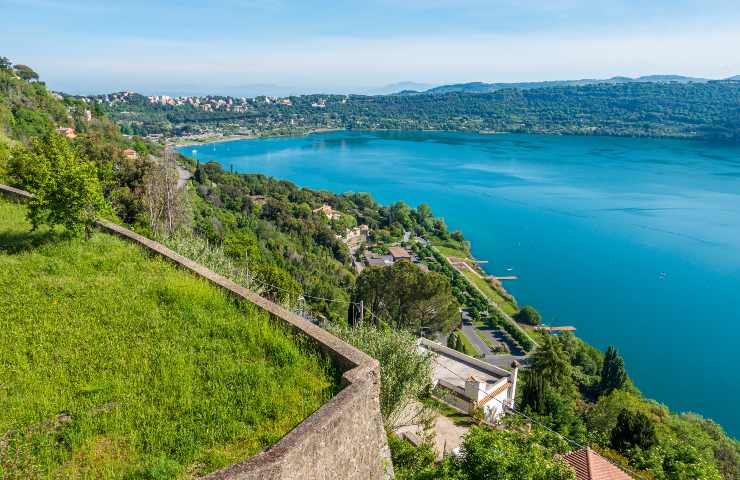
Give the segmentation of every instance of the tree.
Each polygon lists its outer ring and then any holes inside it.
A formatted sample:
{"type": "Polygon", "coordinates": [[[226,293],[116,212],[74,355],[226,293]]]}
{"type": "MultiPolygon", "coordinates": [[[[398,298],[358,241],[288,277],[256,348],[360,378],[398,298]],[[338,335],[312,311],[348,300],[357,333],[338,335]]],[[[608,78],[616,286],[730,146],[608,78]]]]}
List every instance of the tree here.
{"type": "Polygon", "coordinates": [[[15,72],[22,80],[29,81],[38,80],[39,76],[36,72],[26,65],[17,64],[13,67],[15,72]]]}
{"type": "Polygon", "coordinates": [[[532,357],[534,370],[541,374],[546,381],[558,389],[564,389],[572,385],[571,370],[570,362],[567,354],[558,340],[555,337],[547,335],[532,357]]]}
{"type": "Polygon", "coordinates": [[[178,189],[178,174],[175,162],[170,151],[165,151],[165,155],[161,162],[154,163],[144,179],[145,187],[144,201],[149,222],[152,231],[163,236],[169,236],[187,221],[187,212],[185,196],[178,189]]]}
{"type": "Polygon", "coordinates": [[[237,262],[251,266],[261,262],[262,255],[256,235],[251,231],[244,229],[228,233],[224,239],[223,244],[224,252],[229,256],[237,261],[237,262]]]}
{"type": "Polygon", "coordinates": [[[12,67],[12,64],[8,58],[3,56],[0,56],[0,71],[10,71],[12,67]]]}
{"type": "Polygon", "coordinates": [[[425,395],[432,383],[432,370],[431,357],[418,353],[416,336],[407,332],[400,332],[387,328],[380,328],[366,323],[349,326],[331,322],[325,326],[328,330],[377,360],[380,365],[380,406],[386,431],[392,431],[401,426],[421,424],[429,415],[429,410],[418,402],[419,398],[425,395]]]}
{"type": "Polygon", "coordinates": [[[259,281],[263,286],[261,294],[272,301],[286,305],[294,305],[302,294],[301,287],[290,274],[276,265],[265,263],[261,263],[252,267],[252,271],[259,281]]]}
{"type": "Polygon", "coordinates": [[[514,315],[514,319],[519,322],[529,325],[540,325],[541,317],[539,313],[534,307],[527,305],[522,308],[514,315]]]}
{"type": "Polygon", "coordinates": [[[434,272],[425,272],[409,261],[400,261],[391,266],[365,269],[357,279],[352,296],[353,303],[364,301],[366,312],[372,312],[375,316],[387,322],[398,329],[408,329],[418,334],[423,326],[432,333],[449,333],[459,322],[459,305],[453,295],[449,280],[441,274],[434,272]]]}
{"type": "Polygon", "coordinates": [[[521,406],[524,410],[528,408],[533,412],[541,415],[546,413],[545,406],[547,384],[543,375],[537,371],[532,370],[527,372],[523,382],[521,406]]]}
{"type": "Polygon", "coordinates": [[[20,146],[14,150],[10,168],[11,174],[20,184],[35,196],[28,203],[28,216],[34,230],[44,223],[50,226],[63,225],[71,234],[85,233],[88,238],[98,217],[111,211],[104,197],[94,164],[77,156],[75,151],[64,137],[55,133],[50,133],[42,140],[34,140],[30,151],[20,146]]]}
{"type": "Polygon", "coordinates": [[[609,346],[605,356],[602,368],[600,386],[600,395],[610,394],[613,390],[624,388],[627,383],[627,374],[624,367],[624,361],[613,346],[609,346]]]}
{"type": "Polygon", "coordinates": [[[611,433],[611,446],[623,454],[628,454],[631,449],[638,447],[643,450],[648,450],[654,446],[658,441],[655,426],[649,417],[641,412],[633,412],[625,408],[620,413],[617,419],[617,423],[611,433]]]}
{"type": "Polygon", "coordinates": [[[457,334],[457,331],[453,331],[448,337],[447,342],[447,346],[455,350],[460,350],[459,343],[460,343],[459,338],[457,334]]]}
{"type": "Polygon", "coordinates": [[[553,452],[543,447],[532,437],[515,432],[492,430],[485,428],[473,427],[463,441],[463,457],[455,469],[459,476],[453,477],[464,479],[531,480],[575,480],[575,472],[564,462],[553,457],[553,452]]]}

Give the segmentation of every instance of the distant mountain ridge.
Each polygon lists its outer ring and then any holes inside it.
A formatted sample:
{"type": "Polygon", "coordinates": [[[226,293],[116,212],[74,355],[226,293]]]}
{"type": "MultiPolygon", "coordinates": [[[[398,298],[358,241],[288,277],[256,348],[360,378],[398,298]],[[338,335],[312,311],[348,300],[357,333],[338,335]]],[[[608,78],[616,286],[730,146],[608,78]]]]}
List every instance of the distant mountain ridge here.
{"type": "MultiPolygon", "coordinates": [[[[582,86],[596,84],[654,83],[704,83],[716,80],[704,78],[675,75],[648,75],[635,78],[617,76],[606,79],[557,80],[553,81],[495,83],[474,82],[444,85],[436,87],[423,91],[404,91],[399,93],[403,95],[424,93],[429,94],[439,94],[455,92],[476,93],[488,93],[504,89],[529,89],[570,86],[582,86]]],[[[723,80],[735,81],[740,80],[740,74],[723,80]]]]}

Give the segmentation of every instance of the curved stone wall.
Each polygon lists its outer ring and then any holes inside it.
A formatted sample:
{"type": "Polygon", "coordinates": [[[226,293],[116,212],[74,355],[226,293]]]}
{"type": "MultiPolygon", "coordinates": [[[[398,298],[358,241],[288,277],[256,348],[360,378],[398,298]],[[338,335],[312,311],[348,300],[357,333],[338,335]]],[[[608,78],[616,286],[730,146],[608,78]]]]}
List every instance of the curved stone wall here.
{"type": "MultiPolygon", "coordinates": [[[[269,479],[295,480],[312,479],[377,479],[392,478],[393,470],[379,405],[379,366],[376,360],[279,305],[269,301],[156,242],[110,222],[102,220],[97,222],[100,229],[127,239],[206,279],[240,298],[255,304],[291,327],[295,331],[310,338],[328,355],[342,371],[343,389],[272,447],[244,461],[203,477],[208,480],[246,480],[269,479]]],[[[31,193],[0,184],[0,194],[9,198],[23,201],[31,198],[31,193]]]]}

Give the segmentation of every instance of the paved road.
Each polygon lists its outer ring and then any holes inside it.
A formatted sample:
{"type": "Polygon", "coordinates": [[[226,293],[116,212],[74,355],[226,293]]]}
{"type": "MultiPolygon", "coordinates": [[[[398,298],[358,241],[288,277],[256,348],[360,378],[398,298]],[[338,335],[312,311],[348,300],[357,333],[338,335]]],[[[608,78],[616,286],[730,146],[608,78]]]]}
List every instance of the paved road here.
{"type": "Polygon", "coordinates": [[[504,338],[497,332],[493,332],[489,329],[479,329],[466,320],[464,320],[461,330],[468,339],[480,352],[483,356],[483,360],[498,367],[510,370],[512,361],[517,360],[520,364],[525,365],[529,363],[529,356],[523,355],[518,351],[514,351],[515,354],[499,354],[493,353],[486,343],[476,333],[481,332],[495,343],[506,343],[504,338]]]}
{"type": "Polygon", "coordinates": [[[463,333],[472,344],[477,348],[479,352],[485,355],[492,353],[489,347],[482,340],[476,333],[476,329],[473,325],[466,321],[465,321],[461,329],[463,333]]]}

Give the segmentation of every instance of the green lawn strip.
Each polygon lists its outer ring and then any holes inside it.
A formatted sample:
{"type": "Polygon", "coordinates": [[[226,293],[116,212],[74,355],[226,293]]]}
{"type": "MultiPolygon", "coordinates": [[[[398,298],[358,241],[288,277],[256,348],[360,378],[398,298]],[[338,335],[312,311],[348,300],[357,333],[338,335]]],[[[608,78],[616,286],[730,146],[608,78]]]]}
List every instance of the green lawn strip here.
{"type": "Polygon", "coordinates": [[[467,337],[462,331],[459,331],[459,337],[461,340],[465,350],[463,353],[473,357],[477,357],[480,353],[478,349],[475,346],[467,337]]]}
{"type": "MultiPolygon", "coordinates": [[[[466,278],[477,286],[487,298],[497,304],[504,311],[511,316],[518,311],[515,305],[505,298],[493,287],[489,283],[486,279],[481,277],[466,269],[462,269],[461,272],[466,278]]],[[[472,265],[475,263],[468,253],[462,250],[453,248],[447,246],[435,245],[435,248],[443,255],[447,257],[456,257],[468,260],[472,265]]]]}
{"type": "Polygon", "coordinates": [[[469,254],[463,250],[441,245],[434,244],[435,248],[443,255],[448,257],[452,256],[464,259],[470,259],[469,254]]]}
{"type": "Polygon", "coordinates": [[[465,278],[474,283],[482,292],[487,298],[497,304],[505,312],[510,315],[515,314],[518,310],[512,303],[499,294],[488,282],[488,281],[468,270],[464,270],[461,272],[465,277],[465,278]]]}
{"type": "Polygon", "coordinates": [[[244,459],[273,444],[313,412],[336,391],[337,375],[327,359],[312,345],[269,318],[265,312],[246,302],[238,303],[221,290],[123,240],[99,232],[90,240],[72,239],[44,230],[30,233],[24,206],[0,200],[0,308],[3,324],[0,334],[0,435],[10,439],[5,450],[20,459],[17,467],[21,478],[182,478],[200,475],[244,459]]]}

